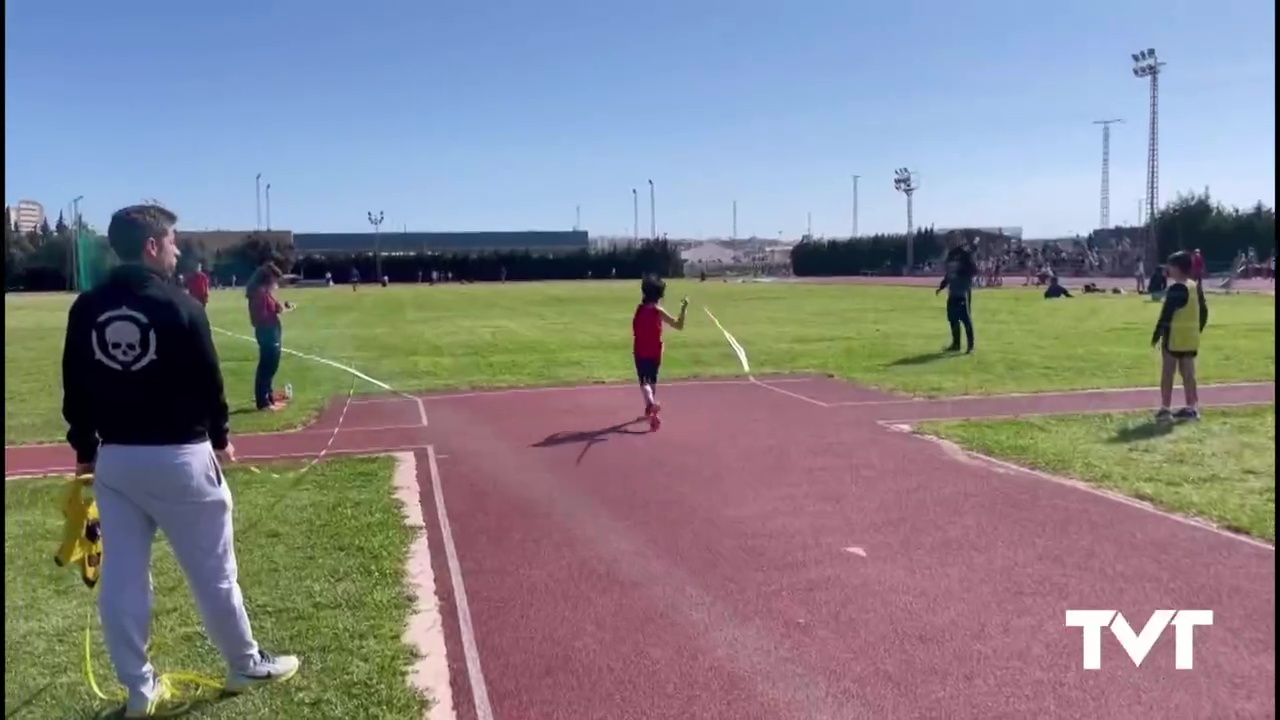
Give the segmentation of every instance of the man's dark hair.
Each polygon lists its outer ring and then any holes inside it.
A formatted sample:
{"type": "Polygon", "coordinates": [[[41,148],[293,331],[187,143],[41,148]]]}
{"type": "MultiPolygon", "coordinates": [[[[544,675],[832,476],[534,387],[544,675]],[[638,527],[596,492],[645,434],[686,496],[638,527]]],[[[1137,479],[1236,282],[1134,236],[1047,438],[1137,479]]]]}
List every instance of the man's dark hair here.
{"type": "Polygon", "coordinates": [[[107,233],[109,243],[119,259],[124,262],[134,262],[141,259],[146,242],[150,239],[161,240],[178,221],[175,213],[157,204],[141,204],[123,208],[115,212],[111,218],[107,233]]]}
{"type": "Polygon", "coordinates": [[[1185,275],[1191,275],[1193,267],[1193,262],[1191,254],[1185,251],[1178,251],[1169,256],[1167,263],[1176,268],[1185,275]]]}
{"type": "Polygon", "coordinates": [[[646,275],[642,280],[642,301],[646,303],[655,303],[661,300],[665,294],[665,282],[655,275],[646,275]]]}

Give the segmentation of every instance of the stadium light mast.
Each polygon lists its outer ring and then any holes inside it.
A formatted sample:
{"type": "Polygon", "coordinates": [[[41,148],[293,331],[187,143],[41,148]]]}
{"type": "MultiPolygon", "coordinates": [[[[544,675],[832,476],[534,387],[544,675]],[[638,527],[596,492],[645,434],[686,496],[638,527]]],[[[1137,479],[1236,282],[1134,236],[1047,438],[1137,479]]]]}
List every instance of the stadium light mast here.
{"type": "Polygon", "coordinates": [[[910,274],[914,265],[914,247],[913,198],[914,194],[919,188],[919,175],[904,166],[895,170],[893,183],[894,189],[904,194],[906,198],[907,224],[907,274],[910,274]]]}
{"type": "Polygon", "coordinates": [[[633,198],[633,242],[638,245],[639,235],[639,223],[638,200],[638,192],[636,188],[632,188],[633,198]]]}
{"type": "Polygon", "coordinates": [[[379,211],[376,215],[370,210],[367,215],[368,221],[372,226],[374,230],[375,256],[375,282],[381,282],[382,274],[380,244],[380,227],[384,221],[384,211],[379,211]]]}
{"type": "Polygon", "coordinates": [[[650,213],[651,227],[650,240],[657,241],[656,224],[656,212],[655,187],[653,179],[648,180],[650,199],[650,213]]]}
{"type": "Polygon", "coordinates": [[[265,227],[267,231],[271,231],[271,184],[267,183],[265,187],[265,227]]]}
{"type": "Polygon", "coordinates": [[[261,185],[262,173],[257,173],[255,177],[255,210],[256,214],[255,225],[255,231],[261,229],[262,223],[262,216],[261,199],[262,201],[261,185]]]}
{"type": "Polygon", "coordinates": [[[1123,119],[1095,120],[1093,124],[1102,125],[1102,152],[1099,229],[1106,229],[1111,227],[1110,221],[1109,172],[1110,146],[1110,125],[1117,123],[1125,123],[1123,119]]]}
{"type": "Polygon", "coordinates": [[[1156,219],[1158,210],[1159,162],[1159,105],[1158,101],[1159,85],[1159,77],[1166,63],[1159,61],[1154,48],[1147,48],[1131,55],[1134,64],[1132,70],[1134,77],[1149,79],[1150,101],[1146,196],[1146,221],[1148,225],[1148,240],[1146,252],[1148,259],[1154,262],[1156,250],[1156,219]]]}
{"type": "Polygon", "coordinates": [[[855,174],[851,175],[852,183],[852,215],[851,238],[858,238],[858,182],[861,176],[855,174]]]}
{"type": "MultiPolygon", "coordinates": [[[[70,218],[72,226],[71,247],[69,258],[71,265],[69,277],[69,290],[74,291],[80,290],[79,261],[80,249],[79,245],[80,233],[80,202],[85,196],[79,195],[70,202],[70,218]]],[[[9,222],[9,218],[5,218],[5,222],[9,222]]]]}

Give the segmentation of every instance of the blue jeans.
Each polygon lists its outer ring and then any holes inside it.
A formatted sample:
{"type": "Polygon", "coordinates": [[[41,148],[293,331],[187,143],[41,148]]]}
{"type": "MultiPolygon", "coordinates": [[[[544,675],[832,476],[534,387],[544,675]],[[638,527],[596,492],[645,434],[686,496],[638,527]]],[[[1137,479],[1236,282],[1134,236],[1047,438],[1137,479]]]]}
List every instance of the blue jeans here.
{"type": "Polygon", "coordinates": [[[274,392],[272,386],[275,375],[279,368],[282,351],[282,328],[279,326],[255,328],[255,335],[259,350],[259,359],[255,376],[254,398],[257,408],[262,409],[273,404],[273,398],[274,392]]]}

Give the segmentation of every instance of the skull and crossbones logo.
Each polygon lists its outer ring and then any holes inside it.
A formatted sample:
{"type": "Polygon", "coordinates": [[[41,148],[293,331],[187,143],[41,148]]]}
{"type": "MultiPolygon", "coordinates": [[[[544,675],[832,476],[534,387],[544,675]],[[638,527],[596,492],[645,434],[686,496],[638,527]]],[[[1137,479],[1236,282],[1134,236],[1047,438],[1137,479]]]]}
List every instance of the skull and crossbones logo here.
{"type": "Polygon", "coordinates": [[[120,371],[136,371],[156,359],[156,334],[147,317],[129,308],[120,308],[100,315],[95,322],[92,337],[92,345],[95,358],[112,369],[120,371]]]}

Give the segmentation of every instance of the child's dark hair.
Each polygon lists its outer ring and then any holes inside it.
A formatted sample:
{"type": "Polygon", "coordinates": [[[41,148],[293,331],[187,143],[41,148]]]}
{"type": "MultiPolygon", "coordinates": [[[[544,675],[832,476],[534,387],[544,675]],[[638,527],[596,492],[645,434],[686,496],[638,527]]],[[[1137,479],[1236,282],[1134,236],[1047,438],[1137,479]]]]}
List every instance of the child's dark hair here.
{"type": "Polygon", "coordinates": [[[642,302],[647,303],[657,303],[665,296],[666,283],[655,275],[646,275],[642,280],[641,288],[642,294],[642,302]]]}
{"type": "Polygon", "coordinates": [[[1167,261],[1167,264],[1177,269],[1184,275],[1191,275],[1193,267],[1193,262],[1191,254],[1185,251],[1177,251],[1170,255],[1167,261]]]}

